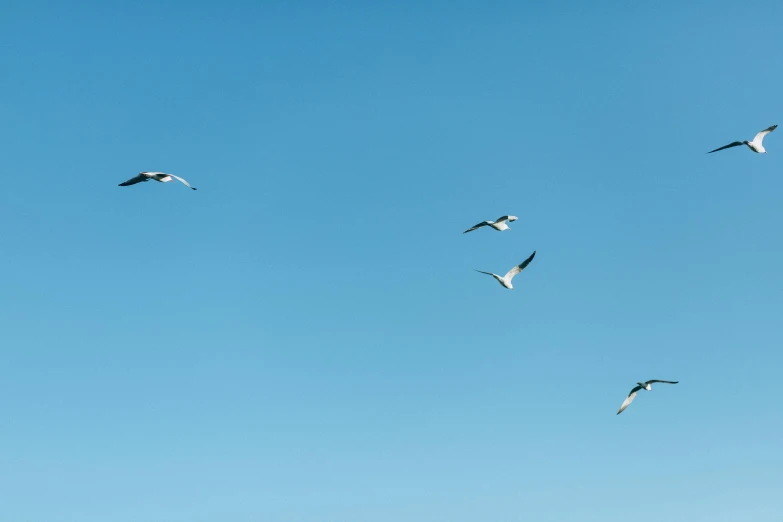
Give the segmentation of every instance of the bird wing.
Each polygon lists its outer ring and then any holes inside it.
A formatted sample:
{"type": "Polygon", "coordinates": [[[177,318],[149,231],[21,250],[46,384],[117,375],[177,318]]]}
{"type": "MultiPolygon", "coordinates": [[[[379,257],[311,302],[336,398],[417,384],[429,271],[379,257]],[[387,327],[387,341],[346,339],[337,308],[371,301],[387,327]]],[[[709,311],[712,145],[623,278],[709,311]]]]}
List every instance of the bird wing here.
{"type": "Polygon", "coordinates": [[[534,258],[536,254],[535,250],[527,259],[520,264],[514,267],[506,274],[505,278],[509,278],[509,280],[526,268],[534,258]]]}
{"type": "Polygon", "coordinates": [[[191,186],[186,180],[182,178],[172,174],[167,174],[172,177],[176,179],[193,190],[197,190],[196,188],[191,186]]]}
{"type": "Polygon", "coordinates": [[[479,223],[468,229],[463,232],[463,234],[477,229],[486,226],[493,224],[493,222],[489,221],[486,221],[479,223]]]}
{"type": "Polygon", "coordinates": [[[678,382],[679,381],[675,381],[657,380],[648,380],[650,381],[646,381],[646,384],[658,383],[662,383],[677,384],[678,382]]]}
{"type": "Polygon", "coordinates": [[[136,184],[142,182],[147,181],[149,178],[142,173],[140,173],[140,174],[124,182],[119,184],[119,186],[128,186],[136,184]]]}
{"type": "Polygon", "coordinates": [[[498,275],[490,272],[481,271],[476,269],[473,270],[483,274],[489,275],[495,277],[499,277],[498,275]]]}
{"type": "Polygon", "coordinates": [[[753,142],[756,143],[761,144],[764,137],[776,129],[777,125],[772,125],[766,129],[762,131],[761,131],[754,137],[753,142]]]}
{"type": "Polygon", "coordinates": [[[617,414],[619,415],[621,413],[629,406],[636,396],[638,392],[643,387],[639,386],[635,386],[631,391],[625,400],[622,404],[617,414]]]}
{"type": "Polygon", "coordinates": [[[719,148],[712,150],[707,153],[711,153],[730,148],[743,145],[745,143],[741,141],[736,141],[729,144],[719,148]]]}
{"type": "Polygon", "coordinates": [[[497,223],[501,223],[507,220],[511,220],[510,218],[514,217],[513,216],[505,215],[500,217],[494,222],[497,223]]]}

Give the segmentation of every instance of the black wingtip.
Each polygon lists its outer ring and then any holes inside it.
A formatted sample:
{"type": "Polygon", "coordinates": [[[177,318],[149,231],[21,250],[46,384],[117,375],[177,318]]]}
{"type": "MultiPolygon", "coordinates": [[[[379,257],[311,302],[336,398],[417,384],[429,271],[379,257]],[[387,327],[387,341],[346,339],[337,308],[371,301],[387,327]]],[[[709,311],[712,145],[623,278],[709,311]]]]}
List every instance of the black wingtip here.
{"type": "Polygon", "coordinates": [[[190,188],[193,190],[197,190],[197,188],[193,187],[190,188]]]}

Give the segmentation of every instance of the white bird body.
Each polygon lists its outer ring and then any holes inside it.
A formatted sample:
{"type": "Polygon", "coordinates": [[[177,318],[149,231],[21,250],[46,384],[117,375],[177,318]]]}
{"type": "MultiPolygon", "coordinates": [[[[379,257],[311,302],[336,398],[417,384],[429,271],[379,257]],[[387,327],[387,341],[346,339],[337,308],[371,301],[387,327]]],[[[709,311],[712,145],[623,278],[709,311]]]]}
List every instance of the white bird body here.
{"type": "Polygon", "coordinates": [[[141,172],[136,176],[118,185],[121,186],[128,186],[143,182],[146,182],[150,180],[154,180],[162,183],[174,181],[174,178],[193,190],[197,190],[196,188],[191,186],[186,180],[178,176],[171,174],[160,172],[154,172],[144,171],[146,172],[141,172]]]}
{"type": "Polygon", "coordinates": [[[518,219],[516,216],[509,215],[502,216],[494,221],[486,221],[479,223],[468,229],[463,232],[463,234],[477,229],[483,227],[488,226],[498,231],[502,231],[510,229],[507,222],[512,222],[518,219]]]}
{"type": "Polygon", "coordinates": [[[736,141],[722,147],[713,150],[708,153],[711,153],[745,144],[750,150],[756,153],[765,153],[767,152],[763,145],[763,140],[766,135],[772,132],[776,129],[777,125],[772,125],[766,129],[757,133],[752,141],[736,141]]]}
{"type": "Polygon", "coordinates": [[[513,289],[513,286],[511,282],[511,278],[503,277],[493,273],[491,273],[492,277],[496,279],[501,285],[508,289],[513,289]]]}
{"type": "Polygon", "coordinates": [[[633,388],[621,406],[617,413],[618,415],[624,411],[630,404],[634,399],[639,391],[643,389],[647,391],[651,391],[652,387],[651,386],[652,383],[662,383],[677,384],[679,381],[650,380],[643,383],[641,382],[637,382],[637,386],[633,388]]]}
{"type": "Polygon", "coordinates": [[[497,274],[476,270],[478,272],[492,276],[496,280],[504,287],[513,291],[512,279],[524,269],[532,260],[536,254],[535,250],[527,259],[520,264],[514,267],[510,270],[502,277],[497,274]]]}
{"type": "Polygon", "coordinates": [[[775,130],[778,125],[774,125],[758,133],[754,138],[752,142],[745,142],[746,145],[752,150],[757,153],[766,153],[766,150],[763,146],[763,140],[765,136],[775,130]]]}

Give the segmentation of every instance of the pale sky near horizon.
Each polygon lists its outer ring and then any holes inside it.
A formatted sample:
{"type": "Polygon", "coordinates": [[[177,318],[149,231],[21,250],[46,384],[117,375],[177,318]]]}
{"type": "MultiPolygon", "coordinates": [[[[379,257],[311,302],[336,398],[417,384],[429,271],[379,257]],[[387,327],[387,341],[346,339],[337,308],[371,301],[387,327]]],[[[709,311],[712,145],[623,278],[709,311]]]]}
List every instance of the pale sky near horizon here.
{"type": "Polygon", "coordinates": [[[0,195],[0,522],[527,522],[780,521],[783,516],[783,417],[779,403],[783,296],[783,131],[768,135],[765,156],[740,148],[704,153],[782,121],[780,2],[498,2],[142,2],[4,2],[0,17],[0,109],[4,175],[0,195]],[[116,186],[144,169],[171,172],[187,179],[198,191],[173,183],[116,186]],[[538,255],[509,291],[473,269],[504,273],[535,250],[538,255]],[[622,415],[614,414],[637,380],[680,380],[642,393],[622,415]],[[462,230],[505,213],[520,217],[508,232],[462,230]]]}

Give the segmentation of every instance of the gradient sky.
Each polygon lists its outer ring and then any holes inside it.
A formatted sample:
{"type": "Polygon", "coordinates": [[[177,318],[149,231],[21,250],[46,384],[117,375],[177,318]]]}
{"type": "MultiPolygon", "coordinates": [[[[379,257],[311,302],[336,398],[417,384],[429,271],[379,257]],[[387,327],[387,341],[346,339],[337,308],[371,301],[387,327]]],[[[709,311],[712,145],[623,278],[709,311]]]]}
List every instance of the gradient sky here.
{"type": "Polygon", "coordinates": [[[783,121],[781,2],[473,2],[141,2],[3,2],[0,17],[0,105],[3,181],[0,191],[0,521],[5,522],[628,522],[779,522],[783,516],[783,416],[780,404],[783,330],[783,134],[768,135],[765,156],[738,148],[708,156],[705,152],[783,121]],[[176,184],[116,185],[145,169],[183,175],[198,191],[176,184]],[[503,273],[536,249],[537,257],[508,291],[473,268],[503,273]],[[520,217],[509,232],[460,232],[480,221],[509,213],[520,217]],[[680,380],[642,393],[623,415],[614,414],[636,380],[680,380]]]}

